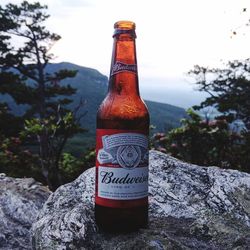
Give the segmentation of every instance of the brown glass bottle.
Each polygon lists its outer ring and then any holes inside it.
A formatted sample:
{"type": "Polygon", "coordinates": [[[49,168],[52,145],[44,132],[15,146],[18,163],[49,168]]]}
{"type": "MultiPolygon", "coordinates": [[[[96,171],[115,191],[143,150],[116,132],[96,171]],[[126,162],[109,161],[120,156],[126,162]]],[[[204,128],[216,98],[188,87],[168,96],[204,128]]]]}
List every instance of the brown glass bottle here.
{"type": "Polygon", "coordinates": [[[147,195],[148,181],[148,144],[149,122],[149,114],[146,105],[140,97],[139,93],[136,52],[135,40],[136,36],[135,31],[135,23],[128,21],[119,21],[114,24],[115,31],[113,36],[114,41],[109,83],[108,94],[100,106],[97,115],[97,140],[96,181],[95,217],[97,225],[102,229],[109,231],[132,231],[147,225],[148,219],[148,199],[147,195]]]}

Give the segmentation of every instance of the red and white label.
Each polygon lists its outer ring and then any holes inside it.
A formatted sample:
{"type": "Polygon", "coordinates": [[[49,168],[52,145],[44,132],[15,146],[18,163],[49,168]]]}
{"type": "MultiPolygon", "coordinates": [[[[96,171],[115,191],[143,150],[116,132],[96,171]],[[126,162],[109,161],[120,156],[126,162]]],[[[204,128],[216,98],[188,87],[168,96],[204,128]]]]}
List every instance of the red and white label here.
{"type": "Polygon", "coordinates": [[[97,129],[96,160],[96,196],[95,198],[96,204],[109,207],[115,207],[120,208],[140,206],[147,204],[148,190],[148,136],[141,131],[114,130],[112,129],[97,129]]]}

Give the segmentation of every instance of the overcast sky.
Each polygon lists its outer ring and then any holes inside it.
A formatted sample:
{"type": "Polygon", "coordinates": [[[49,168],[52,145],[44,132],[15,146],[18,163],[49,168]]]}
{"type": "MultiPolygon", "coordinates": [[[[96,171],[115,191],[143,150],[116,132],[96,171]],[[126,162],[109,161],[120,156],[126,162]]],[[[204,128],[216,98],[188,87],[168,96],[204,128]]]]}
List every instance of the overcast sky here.
{"type": "MultiPolygon", "coordinates": [[[[47,23],[48,29],[61,35],[62,39],[54,46],[53,51],[57,57],[55,61],[66,61],[89,67],[95,68],[105,75],[109,74],[112,46],[113,24],[119,20],[133,20],[137,26],[137,52],[139,72],[141,81],[141,88],[150,90],[152,86],[152,79],[156,78],[157,86],[162,86],[166,89],[181,89],[186,88],[190,90],[192,88],[185,74],[196,64],[207,66],[218,66],[224,61],[235,59],[242,59],[250,57],[250,27],[244,26],[250,18],[250,0],[138,0],[39,0],[48,5],[51,16],[47,23]],[[238,35],[231,35],[235,29],[238,35]],[[244,13],[243,8],[248,8],[244,13]]],[[[11,1],[0,0],[1,5],[11,1]]],[[[20,3],[16,0],[11,0],[12,3],[20,3]]]]}

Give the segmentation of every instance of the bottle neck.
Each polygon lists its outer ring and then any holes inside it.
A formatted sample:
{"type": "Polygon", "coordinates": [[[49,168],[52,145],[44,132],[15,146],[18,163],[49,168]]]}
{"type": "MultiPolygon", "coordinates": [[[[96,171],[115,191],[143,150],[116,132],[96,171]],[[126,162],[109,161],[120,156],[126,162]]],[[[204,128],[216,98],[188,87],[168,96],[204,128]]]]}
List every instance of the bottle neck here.
{"type": "Polygon", "coordinates": [[[109,92],[114,94],[123,95],[134,95],[139,96],[138,78],[137,67],[136,49],[135,38],[135,33],[129,32],[124,32],[124,31],[120,33],[115,31],[114,40],[113,51],[111,65],[109,85],[109,92]]]}

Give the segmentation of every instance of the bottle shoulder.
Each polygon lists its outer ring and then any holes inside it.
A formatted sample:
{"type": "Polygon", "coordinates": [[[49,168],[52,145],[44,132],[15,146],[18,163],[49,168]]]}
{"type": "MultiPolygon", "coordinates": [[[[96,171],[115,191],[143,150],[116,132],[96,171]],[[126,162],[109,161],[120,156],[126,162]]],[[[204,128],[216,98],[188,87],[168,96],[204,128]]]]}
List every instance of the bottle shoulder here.
{"type": "Polygon", "coordinates": [[[135,117],[143,117],[149,115],[148,109],[145,103],[140,97],[141,96],[123,96],[108,94],[99,107],[97,115],[100,116],[105,117],[107,118],[111,116],[114,117],[124,117],[133,119],[135,117]]]}
{"type": "Polygon", "coordinates": [[[109,128],[107,127],[115,128],[119,128],[123,129],[123,127],[132,129],[140,127],[146,130],[149,126],[149,113],[146,105],[142,99],[138,96],[123,96],[108,94],[100,106],[97,113],[97,127],[101,128],[102,127],[109,128]]]}

